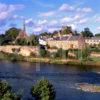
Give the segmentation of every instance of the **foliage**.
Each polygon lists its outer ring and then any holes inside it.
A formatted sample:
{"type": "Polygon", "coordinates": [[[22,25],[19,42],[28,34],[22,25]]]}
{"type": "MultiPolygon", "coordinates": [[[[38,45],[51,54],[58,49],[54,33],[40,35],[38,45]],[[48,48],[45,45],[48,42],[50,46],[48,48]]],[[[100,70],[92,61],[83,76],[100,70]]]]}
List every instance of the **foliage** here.
{"type": "Polygon", "coordinates": [[[13,28],[8,29],[5,33],[5,34],[0,36],[1,39],[0,42],[1,45],[9,44],[13,44],[12,43],[16,38],[19,33],[20,30],[16,28],[13,27],[13,28]]]}
{"type": "Polygon", "coordinates": [[[40,80],[32,87],[31,92],[32,96],[34,96],[36,100],[54,100],[55,96],[55,91],[52,84],[47,80],[45,79],[41,79],[43,80],[40,80]]]}
{"type": "Polygon", "coordinates": [[[65,27],[64,28],[61,32],[61,34],[68,34],[73,33],[72,28],[69,26],[65,27]]]}
{"type": "Polygon", "coordinates": [[[15,43],[17,45],[28,45],[28,43],[27,39],[23,38],[19,39],[17,39],[15,43]]]}
{"type": "Polygon", "coordinates": [[[93,33],[91,32],[89,28],[84,28],[84,31],[81,32],[84,37],[93,37],[93,33]]]}
{"type": "Polygon", "coordinates": [[[90,55],[90,51],[89,47],[84,47],[86,48],[82,49],[81,53],[82,51],[82,59],[88,60],[90,55]]]}
{"type": "Polygon", "coordinates": [[[41,49],[40,48],[39,53],[41,57],[46,57],[47,55],[47,51],[45,49],[41,49]]]}
{"type": "Polygon", "coordinates": [[[7,60],[16,61],[20,61],[24,60],[24,57],[21,55],[15,54],[11,53],[13,54],[2,52],[0,52],[0,60],[7,60]]]}
{"type": "Polygon", "coordinates": [[[30,57],[36,57],[37,55],[33,52],[31,52],[30,55],[30,57]]]}
{"type": "Polygon", "coordinates": [[[11,86],[5,81],[0,80],[0,100],[21,100],[21,96],[17,95],[14,93],[13,92],[11,86]]]}
{"type": "Polygon", "coordinates": [[[64,50],[60,48],[61,49],[58,49],[56,53],[52,54],[54,55],[54,58],[67,58],[68,56],[68,50],[64,50]]]}
{"type": "Polygon", "coordinates": [[[39,44],[38,40],[38,36],[34,35],[31,35],[29,39],[31,39],[29,41],[29,45],[33,46],[34,45],[35,46],[39,44]]]}
{"type": "Polygon", "coordinates": [[[100,36],[100,33],[98,33],[96,34],[94,35],[98,37],[100,36]]]}

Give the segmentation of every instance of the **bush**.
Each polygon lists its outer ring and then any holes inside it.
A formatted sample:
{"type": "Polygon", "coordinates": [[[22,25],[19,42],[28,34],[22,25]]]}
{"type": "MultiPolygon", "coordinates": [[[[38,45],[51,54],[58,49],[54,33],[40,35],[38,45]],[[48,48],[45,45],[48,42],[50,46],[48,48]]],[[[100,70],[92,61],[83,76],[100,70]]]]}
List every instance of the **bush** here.
{"type": "Polygon", "coordinates": [[[68,50],[58,49],[58,51],[52,55],[54,55],[54,58],[62,58],[66,59],[68,56],[68,50]]]}
{"type": "Polygon", "coordinates": [[[55,96],[55,92],[52,84],[51,83],[50,84],[48,80],[44,79],[40,80],[36,83],[38,84],[36,84],[32,87],[31,92],[32,96],[34,96],[36,100],[54,100],[55,96]]]}
{"type": "Polygon", "coordinates": [[[24,60],[24,57],[22,55],[10,53],[0,52],[0,60],[7,60],[16,61],[20,61],[24,60]]]}
{"type": "Polygon", "coordinates": [[[5,81],[0,80],[0,100],[21,100],[21,95],[17,95],[14,93],[13,92],[11,86],[5,81]]]}
{"type": "Polygon", "coordinates": [[[32,52],[30,53],[30,57],[36,57],[37,56],[36,53],[32,52]]]}
{"type": "Polygon", "coordinates": [[[17,39],[15,42],[16,45],[28,45],[28,40],[23,38],[24,39],[17,39]]]}
{"type": "Polygon", "coordinates": [[[46,57],[47,55],[47,51],[44,49],[40,49],[39,53],[41,57],[46,57]]]}

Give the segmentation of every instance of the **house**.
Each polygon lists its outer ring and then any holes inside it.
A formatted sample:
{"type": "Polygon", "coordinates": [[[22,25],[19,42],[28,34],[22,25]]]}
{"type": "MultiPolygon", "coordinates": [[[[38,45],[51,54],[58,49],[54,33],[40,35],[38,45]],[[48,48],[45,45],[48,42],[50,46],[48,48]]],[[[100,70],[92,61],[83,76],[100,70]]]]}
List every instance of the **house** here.
{"type": "Polygon", "coordinates": [[[85,42],[83,37],[81,35],[77,36],[71,35],[67,35],[65,36],[57,37],[49,38],[45,39],[46,43],[47,44],[51,47],[50,48],[56,47],[57,48],[61,48],[65,50],[70,49],[78,49],[79,48],[80,49],[84,47],[85,46],[85,42]]]}
{"type": "Polygon", "coordinates": [[[100,37],[95,37],[97,36],[90,38],[86,38],[85,40],[86,44],[91,45],[96,45],[100,44],[100,37]]]}

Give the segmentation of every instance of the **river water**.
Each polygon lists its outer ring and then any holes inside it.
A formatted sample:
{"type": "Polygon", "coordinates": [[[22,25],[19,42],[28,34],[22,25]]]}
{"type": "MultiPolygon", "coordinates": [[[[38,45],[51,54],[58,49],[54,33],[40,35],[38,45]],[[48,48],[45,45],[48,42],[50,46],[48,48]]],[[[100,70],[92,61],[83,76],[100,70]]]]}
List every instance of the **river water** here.
{"type": "Polygon", "coordinates": [[[94,93],[86,92],[73,88],[73,85],[74,87],[76,83],[89,83],[93,84],[100,85],[100,68],[95,68],[95,65],[93,68],[89,67],[90,68],[86,67],[75,67],[64,65],[52,64],[38,63],[20,62],[16,62],[0,61],[0,79],[8,81],[12,87],[14,91],[23,91],[23,95],[22,100],[34,100],[34,98],[32,98],[30,94],[30,90],[33,84],[37,82],[36,81],[42,78],[46,78],[47,79],[52,83],[55,88],[56,92],[56,100],[100,100],[100,93],[94,93]]]}

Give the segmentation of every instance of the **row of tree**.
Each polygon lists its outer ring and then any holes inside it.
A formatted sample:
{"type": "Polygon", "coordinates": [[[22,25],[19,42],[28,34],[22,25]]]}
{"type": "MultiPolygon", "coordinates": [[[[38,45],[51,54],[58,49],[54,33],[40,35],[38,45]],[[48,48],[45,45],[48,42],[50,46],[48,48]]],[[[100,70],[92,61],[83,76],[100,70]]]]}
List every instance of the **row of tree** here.
{"type": "MultiPolygon", "coordinates": [[[[15,28],[11,28],[9,29],[4,33],[6,34],[1,34],[0,37],[0,45],[12,44],[19,45],[38,45],[38,38],[42,36],[51,37],[58,35],[58,31],[56,31],[55,31],[52,33],[44,32],[38,35],[36,35],[32,34],[31,37],[30,35],[28,39],[20,39],[16,41],[16,37],[18,36],[20,29],[15,28]]],[[[71,34],[75,35],[79,35],[81,34],[76,31],[73,31],[71,27],[68,26],[63,28],[61,29],[63,30],[59,30],[60,34],[61,32],[61,35],[71,34]]],[[[80,33],[85,37],[93,37],[94,35],[89,28],[84,28],[84,30],[80,33]]],[[[100,36],[99,32],[98,34],[95,34],[95,36],[100,36]]]]}

